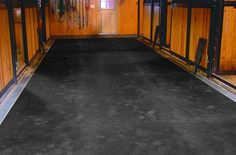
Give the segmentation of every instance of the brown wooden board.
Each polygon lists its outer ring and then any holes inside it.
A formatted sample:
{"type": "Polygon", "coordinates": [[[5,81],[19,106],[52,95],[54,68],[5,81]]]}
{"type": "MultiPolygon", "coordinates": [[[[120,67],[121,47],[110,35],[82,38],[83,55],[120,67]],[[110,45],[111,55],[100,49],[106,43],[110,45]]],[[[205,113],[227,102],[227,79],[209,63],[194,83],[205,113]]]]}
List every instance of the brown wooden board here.
{"type": "Polygon", "coordinates": [[[146,37],[146,38],[150,38],[150,30],[151,16],[151,5],[144,5],[143,10],[143,22],[142,31],[142,35],[146,37]]]}
{"type": "Polygon", "coordinates": [[[236,19],[236,9],[232,7],[225,7],[224,14],[223,26],[222,37],[222,41],[220,57],[220,67],[219,65],[220,72],[225,71],[229,71],[236,70],[236,23],[235,25],[236,19]]]}
{"type": "Polygon", "coordinates": [[[39,44],[37,31],[38,25],[37,15],[37,11],[36,7],[27,7],[29,8],[25,8],[26,27],[27,38],[28,52],[28,57],[30,61],[34,56],[35,56],[37,51],[39,48],[39,44]]]}
{"type": "Polygon", "coordinates": [[[171,41],[170,50],[181,56],[185,57],[186,55],[186,45],[187,27],[187,12],[188,12],[187,8],[185,8],[175,7],[177,8],[173,8],[172,18],[171,35],[171,41]]]}
{"type": "MultiPolygon", "coordinates": [[[[189,54],[189,58],[191,61],[195,61],[196,51],[199,38],[203,38],[207,40],[207,44],[209,42],[209,38],[210,20],[210,9],[200,8],[193,8],[192,11],[191,23],[190,34],[190,45],[189,54]]],[[[208,44],[206,48],[205,48],[202,60],[201,65],[206,68],[207,66],[207,50],[208,44]]]]}
{"type": "Polygon", "coordinates": [[[167,27],[166,40],[166,44],[169,45],[170,45],[171,39],[171,32],[172,18],[172,10],[171,6],[168,6],[167,15],[167,27]]]}
{"type": "Polygon", "coordinates": [[[46,22],[45,20],[46,24],[46,39],[48,40],[50,37],[50,26],[49,13],[49,6],[46,6],[45,9],[45,18],[46,22]]]}
{"type": "Polygon", "coordinates": [[[9,25],[8,16],[8,11],[7,9],[2,7],[0,10],[0,20],[1,18],[0,27],[1,32],[0,39],[0,91],[13,79],[13,75],[12,58],[11,48],[10,39],[9,25]]]}
{"type": "Polygon", "coordinates": [[[137,0],[121,0],[119,1],[118,2],[118,33],[121,34],[137,34],[137,18],[138,14],[137,9],[137,0]]]}

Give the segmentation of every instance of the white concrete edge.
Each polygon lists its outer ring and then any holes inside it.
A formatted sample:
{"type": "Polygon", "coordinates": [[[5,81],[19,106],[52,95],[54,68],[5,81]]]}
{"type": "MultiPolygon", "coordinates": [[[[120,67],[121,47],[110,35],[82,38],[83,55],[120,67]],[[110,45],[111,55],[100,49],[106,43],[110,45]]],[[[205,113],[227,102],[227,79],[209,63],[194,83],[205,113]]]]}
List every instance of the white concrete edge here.
{"type": "Polygon", "coordinates": [[[232,88],[231,87],[215,79],[214,80],[216,81],[213,81],[212,77],[211,79],[210,79],[202,75],[198,74],[194,75],[191,71],[187,69],[180,64],[178,64],[182,62],[178,62],[171,59],[171,55],[170,58],[166,58],[168,59],[173,63],[175,64],[186,71],[187,72],[196,78],[200,80],[212,88],[228,98],[235,102],[236,102],[236,94],[229,90],[231,89],[229,88],[234,89],[232,88]],[[221,83],[221,85],[219,84],[218,83],[221,83]],[[218,82],[214,82],[217,81],[219,82],[217,83],[218,82]],[[224,88],[223,86],[224,84],[224,88]]]}
{"type": "MultiPolygon", "coordinates": [[[[34,74],[36,70],[41,63],[44,58],[46,55],[45,53],[44,55],[40,60],[35,68],[30,67],[30,66],[25,68],[25,70],[23,71],[21,76],[18,82],[18,83],[12,85],[9,89],[3,96],[0,103],[0,125],[1,125],[7,116],[10,111],[13,107],[19,97],[23,91],[34,74]]],[[[50,46],[47,50],[46,53],[50,50],[55,41],[54,39],[52,43],[50,46]]]]}
{"type": "Polygon", "coordinates": [[[230,99],[235,102],[236,102],[236,94],[225,88],[213,81],[212,80],[202,76],[198,75],[195,76],[195,77],[202,81],[206,84],[213,88],[214,89],[230,99]]]}

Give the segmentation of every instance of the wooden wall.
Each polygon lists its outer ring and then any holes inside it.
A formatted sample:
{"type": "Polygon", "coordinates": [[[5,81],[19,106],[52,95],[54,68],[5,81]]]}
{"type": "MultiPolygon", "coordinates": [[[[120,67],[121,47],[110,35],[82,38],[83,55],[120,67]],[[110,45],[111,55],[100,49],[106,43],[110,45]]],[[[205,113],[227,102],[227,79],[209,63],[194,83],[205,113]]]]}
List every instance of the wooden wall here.
{"type": "Polygon", "coordinates": [[[186,45],[187,27],[187,15],[188,11],[187,8],[175,7],[177,8],[173,8],[172,17],[171,35],[171,41],[170,50],[181,56],[185,57],[186,55],[186,45]]]}
{"type": "Polygon", "coordinates": [[[172,18],[172,10],[171,6],[168,6],[167,15],[167,27],[166,40],[166,44],[169,45],[170,45],[171,39],[171,32],[172,18]]]}
{"type": "MultiPolygon", "coordinates": [[[[210,9],[199,8],[195,8],[193,9],[192,10],[191,24],[190,31],[190,45],[189,54],[189,58],[191,61],[195,61],[196,52],[199,38],[205,38],[209,43],[209,39],[210,21],[210,9]]],[[[201,65],[205,67],[206,69],[207,65],[207,56],[208,44],[207,47],[205,49],[204,54],[201,65]]]]}
{"type": "Polygon", "coordinates": [[[1,6],[0,7],[0,20],[1,18],[0,26],[0,30],[2,30],[0,36],[0,92],[13,78],[13,73],[12,58],[11,49],[10,38],[9,25],[8,16],[8,12],[6,8],[1,6]]]}
{"type": "Polygon", "coordinates": [[[219,67],[220,71],[225,71],[236,70],[236,23],[235,25],[236,19],[236,9],[231,7],[225,7],[224,14],[223,26],[222,37],[222,41],[220,57],[220,65],[219,67]]]}
{"type": "Polygon", "coordinates": [[[150,37],[150,28],[151,12],[151,5],[147,4],[144,4],[143,9],[143,14],[142,27],[142,31],[141,35],[142,35],[147,38],[149,39],[150,37]]]}
{"type": "MultiPolygon", "coordinates": [[[[89,26],[85,29],[81,30],[79,29],[79,25],[75,22],[70,22],[72,23],[68,24],[69,17],[68,19],[66,14],[65,16],[65,18],[61,23],[59,20],[57,16],[53,13],[51,9],[50,10],[50,35],[53,36],[67,36],[86,35],[94,35],[98,33],[98,1],[96,1],[96,3],[95,8],[90,8],[89,21],[89,26]]],[[[75,11],[72,15],[72,19],[74,17],[75,19],[76,15],[76,13],[75,11]]]]}
{"type": "MultiPolygon", "coordinates": [[[[99,33],[98,20],[99,14],[98,9],[99,11],[99,0],[95,0],[95,8],[90,8],[89,21],[89,25],[87,28],[80,30],[78,24],[75,22],[71,22],[71,24],[68,24],[68,18],[69,19],[66,14],[65,17],[63,21],[61,23],[58,18],[58,17],[54,15],[54,14],[51,9],[50,12],[50,18],[49,16],[50,22],[50,35],[53,36],[68,36],[89,35],[95,35],[99,33]]],[[[118,7],[117,10],[117,15],[118,19],[117,20],[117,33],[120,34],[137,34],[137,0],[117,0],[118,7]]],[[[72,13],[74,14],[72,16],[76,17],[76,13],[72,13]]]]}
{"type": "MultiPolygon", "coordinates": [[[[187,41],[187,27],[188,9],[185,7],[177,6],[179,7],[174,7],[168,6],[167,15],[167,25],[166,44],[170,46],[170,50],[179,55],[185,58],[186,56],[187,51],[186,47],[187,41]]],[[[197,46],[199,38],[204,38],[208,40],[209,35],[210,19],[210,9],[202,8],[193,8],[192,11],[191,21],[190,34],[189,57],[190,61],[195,61],[195,58],[197,46]]],[[[148,5],[147,6],[143,6],[143,14],[141,11],[141,18],[143,15],[143,21],[141,25],[140,24],[141,30],[141,35],[142,33],[145,37],[150,38],[150,23],[151,7],[152,6],[148,5]]],[[[153,33],[155,33],[155,26],[160,23],[159,22],[159,7],[155,5],[155,10],[154,17],[153,22],[154,20],[153,29],[153,33]]],[[[207,65],[207,51],[208,47],[206,47],[201,66],[206,67],[207,65]]]]}
{"type": "Polygon", "coordinates": [[[39,48],[39,42],[37,33],[38,23],[37,15],[37,11],[36,7],[29,7],[25,8],[26,27],[27,38],[28,48],[28,57],[30,61],[36,54],[39,48]]]}
{"type": "Polygon", "coordinates": [[[137,4],[137,0],[119,0],[118,3],[118,34],[137,34],[137,23],[138,13],[137,9],[138,5],[137,4]]]}
{"type": "Polygon", "coordinates": [[[144,23],[143,25],[144,21],[143,23],[144,19],[144,0],[140,0],[140,17],[139,28],[139,32],[142,36],[143,34],[143,27],[144,23]]]}
{"type": "MultiPolygon", "coordinates": [[[[188,14],[188,10],[186,7],[178,6],[173,7],[169,4],[167,14],[167,23],[166,44],[169,45],[169,50],[175,53],[183,58],[187,58],[187,51],[186,47],[187,41],[187,30],[188,14]]],[[[220,54],[219,72],[230,71],[236,71],[236,47],[235,49],[236,41],[236,23],[235,25],[236,17],[236,9],[232,7],[225,7],[224,14],[221,49],[220,54]]],[[[204,52],[203,57],[201,64],[202,67],[207,68],[207,55],[209,39],[210,25],[210,8],[193,8],[192,10],[190,30],[189,51],[189,60],[193,62],[195,61],[196,52],[199,39],[203,38],[207,40],[207,45],[204,52]]],[[[149,39],[150,37],[150,28],[151,4],[143,4],[143,0],[142,0],[140,4],[140,34],[144,36],[149,39]]],[[[155,28],[158,23],[159,15],[159,9],[156,5],[154,10],[153,27],[153,33],[155,33],[155,28]]],[[[236,1],[236,0],[227,0],[230,1],[236,1]]]]}
{"type": "Polygon", "coordinates": [[[46,6],[45,9],[45,15],[46,29],[46,39],[47,41],[50,37],[50,26],[49,13],[49,6],[46,6]]]}

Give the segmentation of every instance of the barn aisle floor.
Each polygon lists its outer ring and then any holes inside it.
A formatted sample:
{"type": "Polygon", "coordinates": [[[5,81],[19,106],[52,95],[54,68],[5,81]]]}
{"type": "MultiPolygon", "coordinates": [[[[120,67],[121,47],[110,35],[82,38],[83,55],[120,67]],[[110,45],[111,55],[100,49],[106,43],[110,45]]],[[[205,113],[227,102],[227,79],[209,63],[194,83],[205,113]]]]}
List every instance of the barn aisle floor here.
{"type": "Polygon", "coordinates": [[[38,154],[62,154],[91,155],[199,155],[236,155],[236,103],[227,98],[199,80],[156,53],[148,47],[132,38],[96,38],[84,39],[57,40],[38,68],[6,119],[0,127],[0,154],[38,154]]]}

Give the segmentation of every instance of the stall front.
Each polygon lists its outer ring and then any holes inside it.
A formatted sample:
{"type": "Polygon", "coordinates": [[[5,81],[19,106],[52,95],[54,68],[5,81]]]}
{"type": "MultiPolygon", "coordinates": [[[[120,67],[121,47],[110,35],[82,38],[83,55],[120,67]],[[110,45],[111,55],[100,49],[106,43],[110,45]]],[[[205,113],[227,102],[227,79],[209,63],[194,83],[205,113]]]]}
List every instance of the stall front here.
{"type": "Polygon", "coordinates": [[[236,47],[235,49],[236,41],[236,24],[235,26],[236,20],[236,1],[234,0],[227,0],[222,3],[223,5],[220,10],[222,11],[222,16],[220,17],[222,22],[221,25],[221,32],[219,36],[220,37],[219,42],[219,46],[218,53],[216,53],[215,73],[214,75],[219,79],[226,82],[236,88],[236,47]]]}
{"type": "MultiPolygon", "coordinates": [[[[2,1],[0,1],[0,20],[1,18],[0,27],[1,32],[0,39],[0,92],[2,92],[3,92],[6,87],[12,83],[13,79],[13,65],[12,56],[11,41],[9,25],[9,21],[8,10],[6,4],[2,1]]],[[[1,96],[2,93],[0,93],[1,96]]]]}
{"type": "MultiPolygon", "coordinates": [[[[48,29],[49,20],[42,20],[40,11],[45,11],[45,16],[48,18],[48,12],[46,12],[44,8],[40,8],[39,5],[35,1],[29,0],[22,1],[18,0],[11,0],[7,1],[1,0],[0,3],[0,19],[1,17],[0,28],[1,32],[0,39],[0,98],[12,84],[17,82],[17,77],[19,76],[26,66],[30,64],[34,59],[39,51],[40,47],[40,37],[42,43],[44,39],[43,39],[42,35],[43,31],[43,23],[47,23],[47,26],[45,26],[45,29],[48,29]]],[[[50,36],[49,31],[45,30],[45,36],[49,39],[50,36]],[[47,31],[47,35],[46,35],[46,31],[47,31]]],[[[46,1],[41,1],[44,3],[46,1]]]]}
{"type": "Polygon", "coordinates": [[[236,19],[236,1],[234,0],[227,1],[221,0],[216,1],[212,0],[160,0],[158,7],[155,6],[154,0],[146,0],[143,5],[141,0],[138,11],[139,9],[139,37],[153,44],[153,40],[155,32],[153,32],[156,26],[160,27],[158,40],[155,44],[176,57],[180,59],[185,63],[191,65],[196,65],[198,57],[200,64],[196,66],[206,73],[209,77],[213,75],[217,75],[226,79],[230,79],[233,81],[236,69],[236,52],[234,47],[236,39],[235,31],[236,31],[235,23],[236,19]],[[201,40],[205,41],[202,51],[198,51],[201,45],[201,40]]]}

